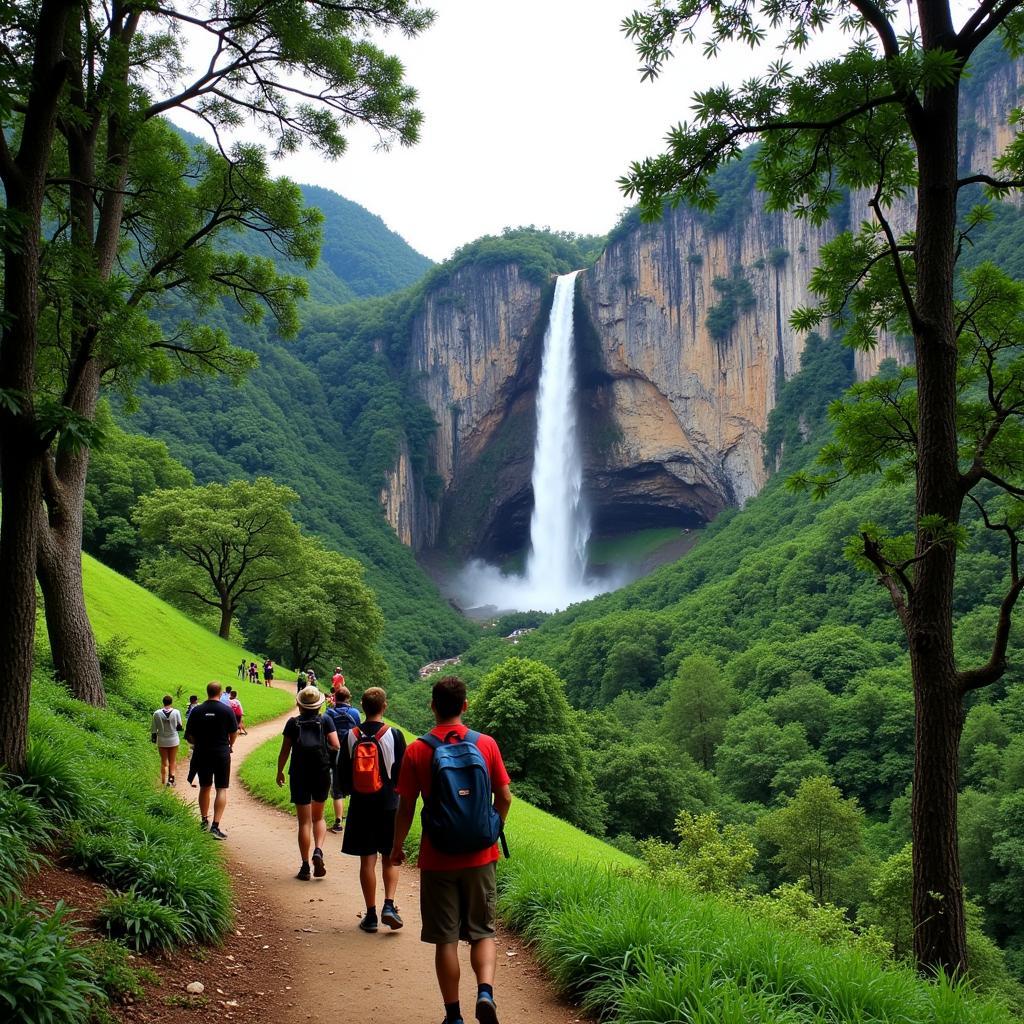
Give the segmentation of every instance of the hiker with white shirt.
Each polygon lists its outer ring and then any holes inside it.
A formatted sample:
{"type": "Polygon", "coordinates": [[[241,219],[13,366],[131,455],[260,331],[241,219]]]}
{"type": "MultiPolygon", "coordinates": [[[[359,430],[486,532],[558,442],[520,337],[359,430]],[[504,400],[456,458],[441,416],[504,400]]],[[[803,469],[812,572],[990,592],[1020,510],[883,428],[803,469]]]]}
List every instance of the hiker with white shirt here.
{"type": "Polygon", "coordinates": [[[153,713],[151,729],[151,741],[157,745],[161,760],[161,785],[175,785],[175,769],[177,753],[180,742],[180,733],[184,730],[180,713],[173,705],[173,697],[166,694],[163,698],[163,706],[153,713]]]}

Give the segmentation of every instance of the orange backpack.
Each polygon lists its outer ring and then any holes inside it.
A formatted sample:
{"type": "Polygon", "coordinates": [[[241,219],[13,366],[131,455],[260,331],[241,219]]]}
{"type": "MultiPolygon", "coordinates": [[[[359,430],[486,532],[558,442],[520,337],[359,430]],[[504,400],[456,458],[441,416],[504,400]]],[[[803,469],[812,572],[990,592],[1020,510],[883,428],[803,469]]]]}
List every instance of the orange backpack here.
{"type": "Polygon", "coordinates": [[[384,782],[380,768],[380,752],[379,741],[387,731],[389,727],[385,725],[374,734],[365,733],[360,725],[352,730],[358,734],[351,754],[352,768],[352,792],[368,795],[376,794],[383,788],[384,782]]]}

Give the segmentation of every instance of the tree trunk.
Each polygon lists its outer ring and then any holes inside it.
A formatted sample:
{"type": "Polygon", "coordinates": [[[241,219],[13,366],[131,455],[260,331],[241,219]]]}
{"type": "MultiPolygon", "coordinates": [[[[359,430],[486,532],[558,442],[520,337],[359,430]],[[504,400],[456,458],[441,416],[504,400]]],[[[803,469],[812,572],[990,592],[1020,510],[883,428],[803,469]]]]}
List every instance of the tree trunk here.
{"type": "MultiPolygon", "coordinates": [[[[915,262],[917,271],[915,340],[919,412],[916,485],[917,561],[906,621],[916,704],[916,735],[912,806],[914,950],[920,968],[961,974],[967,967],[966,937],[957,830],[958,743],[962,724],[962,711],[953,650],[952,613],[956,550],[953,544],[934,545],[931,535],[919,527],[922,517],[935,516],[948,523],[958,523],[962,506],[956,426],[957,356],[953,295],[958,155],[958,86],[926,89],[921,117],[915,125],[919,175],[915,262]]],[[[921,17],[924,48],[949,47],[948,13],[929,8],[921,17]]]]}
{"type": "Polygon", "coordinates": [[[0,710],[0,766],[18,775],[24,769],[28,732],[28,718],[33,666],[36,607],[35,574],[35,553],[37,538],[37,518],[35,510],[40,500],[40,471],[27,440],[5,422],[0,433],[0,472],[2,480],[2,528],[0,532],[0,584],[3,588],[4,610],[0,617],[0,710]]]}
{"type": "Polygon", "coordinates": [[[57,105],[67,74],[62,50],[73,5],[65,0],[44,0],[39,7],[31,82],[16,156],[8,147],[13,140],[5,135],[0,150],[0,172],[5,191],[6,218],[3,233],[3,330],[0,339],[0,387],[18,407],[16,412],[0,402],[0,480],[2,487],[0,530],[0,590],[3,594],[4,612],[0,616],[0,761],[12,773],[24,768],[35,631],[35,567],[41,485],[41,445],[33,405],[36,377],[40,235],[45,179],[55,129],[57,105]]]}
{"type": "Polygon", "coordinates": [[[233,614],[233,607],[228,599],[223,599],[221,606],[221,620],[219,630],[219,636],[225,639],[229,639],[233,614]]]}
{"type": "MultiPolygon", "coordinates": [[[[85,603],[82,574],[82,540],[85,491],[90,452],[85,446],[76,450],[61,453],[44,465],[43,488],[47,509],[41,514],[37,561],[37,573],[43,594],[46,623],[57,678],[65,683],[77,699],[99,707],[106,706],[106,697],[94,638],[85,603]]],[[[100,371],[94,360],[89,360],[82,373],[71,407],[79,414],[90,418],[94,415],[100,389],[100,371]]]]}

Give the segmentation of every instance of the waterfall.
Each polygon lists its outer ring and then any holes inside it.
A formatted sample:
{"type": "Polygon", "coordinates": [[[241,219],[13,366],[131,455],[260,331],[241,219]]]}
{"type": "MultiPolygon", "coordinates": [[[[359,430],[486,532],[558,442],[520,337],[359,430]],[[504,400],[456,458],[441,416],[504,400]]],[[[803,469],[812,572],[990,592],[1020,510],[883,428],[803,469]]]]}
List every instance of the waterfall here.
{"type": "Polygon", "coordinates": [[[558,277],[544,342],[537,400],[537,427],[532,474],[534,502],[530,530],[530,546],[524,575],[508,575],[478,559],[466,566],[456,582],[456,591],[464,607],[485,606],[506,610],[556,611],[615,587],[613,580],[588,580],[586,574],[586,549],[591,527],[582,496],[582,462],[577,429],[573,318],[576,272],[558,277]]]}
{"type": "Polygon", "coordinates": [[[526,581],[530,589],[549,598],[546,602],[560,608],[577,599],[583,584],[586,566],[586,547],[590,531],[589,519],[582,501],[582,462],[577,431],[575,398],[576,384],[573,336],[573,320],[576,271],[559,277],[556,283],[552,308],[544,340],[537,404],[537,428],[532,475],[534,502],[530,531],[530,550],[527,562],[526,581]]]}

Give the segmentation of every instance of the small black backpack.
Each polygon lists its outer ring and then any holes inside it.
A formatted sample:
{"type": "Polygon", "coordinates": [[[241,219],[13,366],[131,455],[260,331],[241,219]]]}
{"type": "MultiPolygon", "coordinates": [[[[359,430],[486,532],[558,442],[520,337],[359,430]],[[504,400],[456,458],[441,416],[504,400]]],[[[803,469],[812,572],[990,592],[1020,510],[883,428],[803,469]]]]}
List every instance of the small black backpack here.
{"type": "Polygon", "coordinates": [[[296,718],[298,735],[293,746],[293,764],[297,761],[302,768],[325,769],[330,767],[331,763],[321,716],[312,719],[296,718]]]}

